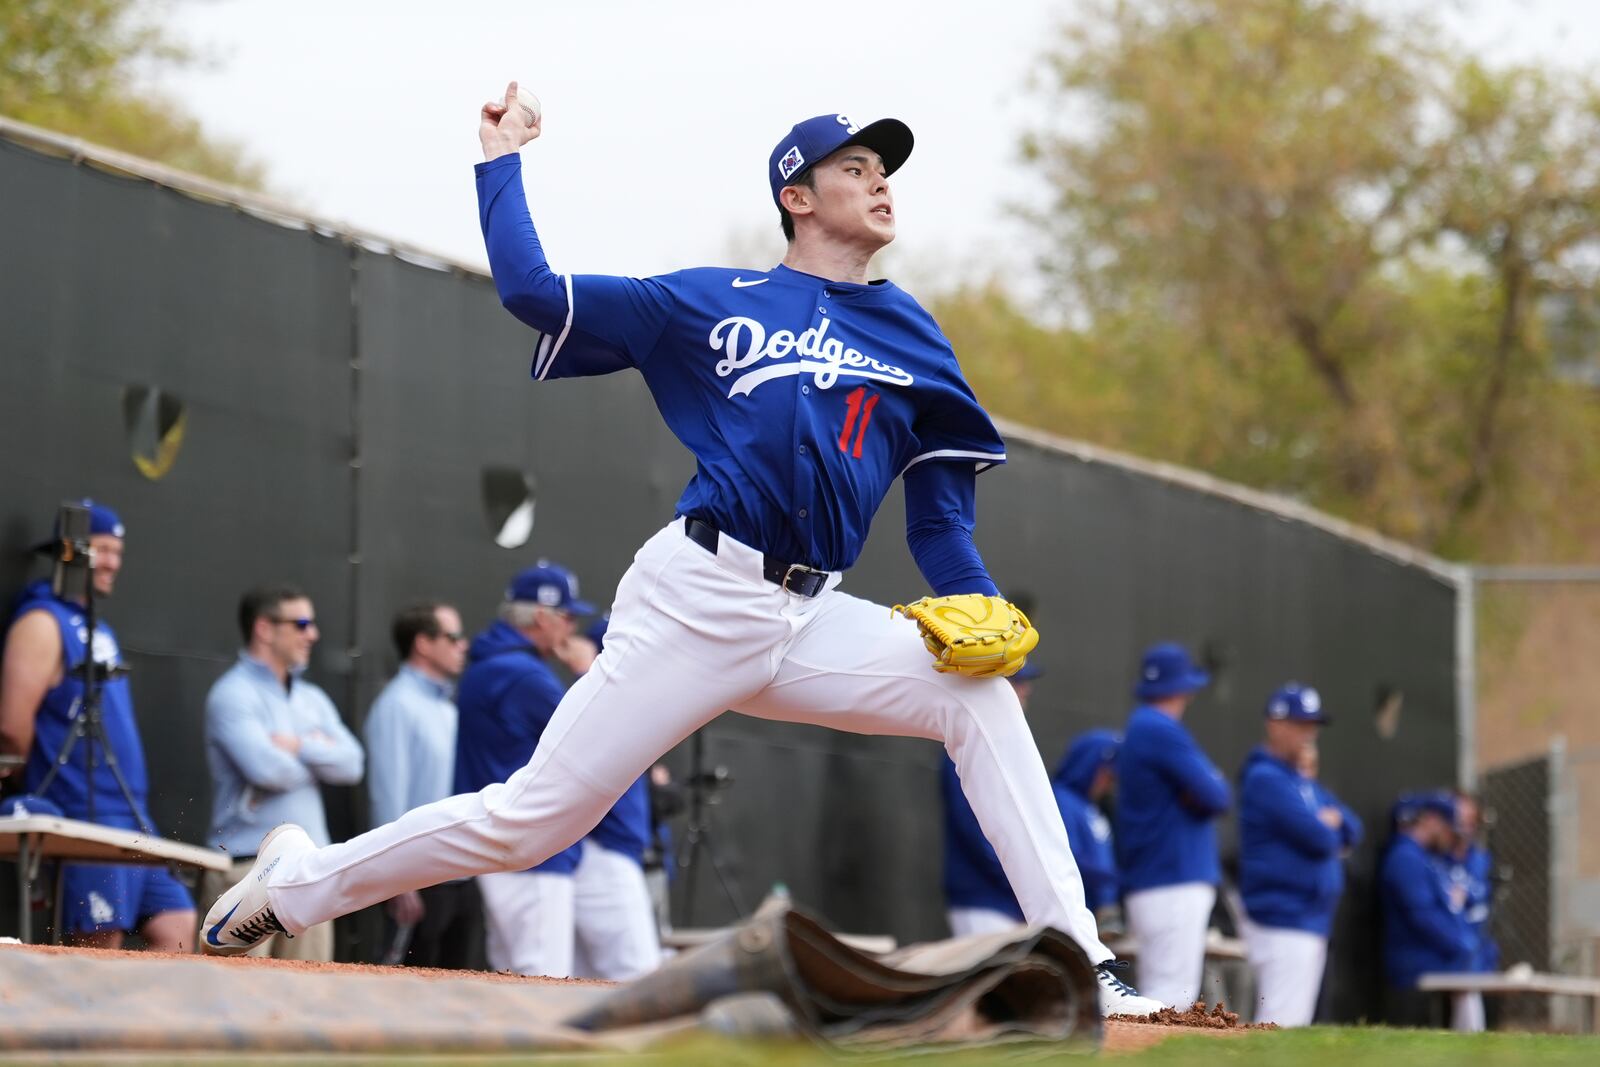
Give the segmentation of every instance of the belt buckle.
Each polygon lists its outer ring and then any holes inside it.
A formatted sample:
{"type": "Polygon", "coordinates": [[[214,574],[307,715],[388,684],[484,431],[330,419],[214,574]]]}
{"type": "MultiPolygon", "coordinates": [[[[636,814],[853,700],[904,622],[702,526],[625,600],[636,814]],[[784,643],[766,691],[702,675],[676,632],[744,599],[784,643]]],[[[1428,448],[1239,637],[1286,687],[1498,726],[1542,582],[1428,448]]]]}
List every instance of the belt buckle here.
{"type": "Polygon", "coordinates": [[[800,564],[790,564],[785,572],[780,587],[787,592],[797,592],[790,587],[790,582],[795,573],[799,572],[803,575],[813,575],[825,573],[800,564]]]}

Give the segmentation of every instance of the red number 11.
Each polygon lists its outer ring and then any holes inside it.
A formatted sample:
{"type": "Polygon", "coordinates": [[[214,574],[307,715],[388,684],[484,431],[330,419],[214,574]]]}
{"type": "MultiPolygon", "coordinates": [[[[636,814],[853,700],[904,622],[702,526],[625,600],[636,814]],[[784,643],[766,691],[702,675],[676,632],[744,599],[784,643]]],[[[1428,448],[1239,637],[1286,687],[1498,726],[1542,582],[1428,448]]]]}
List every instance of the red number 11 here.
{"type": "Polygon", "coordinates": [[[861,459],[864,439],[874,409],[879,399],[879,394],[875,392],[869,395],[864,387],[859,387],[847,396],[847,416],[838,440],[838,446],[841,452],[847,452],[855,458],[861,459]],[[859,423],[852,452],[849,443],[852,429],[856,427],[858,416],[859,423]]]}

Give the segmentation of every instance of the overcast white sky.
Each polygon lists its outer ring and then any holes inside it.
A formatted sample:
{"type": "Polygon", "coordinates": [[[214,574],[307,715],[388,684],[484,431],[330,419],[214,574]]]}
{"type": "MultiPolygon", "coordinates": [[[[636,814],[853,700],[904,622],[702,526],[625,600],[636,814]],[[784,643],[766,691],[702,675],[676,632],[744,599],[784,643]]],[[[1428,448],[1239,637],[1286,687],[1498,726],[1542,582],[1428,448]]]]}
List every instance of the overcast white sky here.
{"type": "MultiPolygon", "coordinates": [[[[1037,197],[1038,189],[1017,162],[1017,144],[1041,107],[1027,92],[1028,72],[1075,0],[874,0],[870,3],[809,0],[799,4],[722,0],[506,0],[493,4],[470,0],[175,0],[168,28],[215,58],[209,67],[165,76],[162,83],[214,132],[242,141],[268,167],[271,186],[308,210],[470,262],[483,263],[471,167],[479,158],[476,110],[515,76],[545,104],[545,135],[523,152],[533,214],[555,267],[562,271],[646,274],[729,259],[730,247],[782,249],[764,173],[768,153],[793,122],[817,113],[843,112],[861,122],[892,115],[911,124],[918,148],[894,182],[900,224],[894,260],[936,280],[998,268],[1024,272],[1031,257],[1005,205],[1037,197]]],[[[1573,67],[1600,62],[1600,0],[1458,0],[1452,23],[1468,42],[1497,59],[1547,58],[1573,67]]]]}

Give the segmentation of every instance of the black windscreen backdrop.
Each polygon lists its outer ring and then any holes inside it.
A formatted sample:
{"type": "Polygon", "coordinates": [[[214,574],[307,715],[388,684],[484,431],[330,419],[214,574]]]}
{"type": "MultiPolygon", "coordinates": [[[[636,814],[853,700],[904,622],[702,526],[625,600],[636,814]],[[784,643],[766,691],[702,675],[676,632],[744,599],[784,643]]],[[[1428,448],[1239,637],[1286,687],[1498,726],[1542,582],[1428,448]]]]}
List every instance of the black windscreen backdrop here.
{"type": "MultiPolygon", "coordinates": [[[[237,594],[256,581],[292,580],[314,596],[324,635],[311,670],[358,732],[366,707],[395,665],[387,624],[396,607],[423,596],[456,602],[472,628],[487,622],[510,574],[542,556],[574,566],[589,598],[605,603],[638,545],[668,519],[693,461],[665,430],[639,378],[629,375],[535,386],[527,376],[535,335],[503,312],[486,277],[418,262],[286,219],[270,218],[0,139],[0,455],[0,597],[44,568],[28,555],[63,498],[89,494],[116,505],[129,526],[124,577],[105,611],[127,650],[153,784],[152,813],[167,835],[202,843],[210,809],[202,736],[204,692],[237,654],[237,594]],[[532,537],[511,549],[494,540],[521,496],[532,506],[532,537]]],[[[1152,641],[1173,637],[1200,651],[1217,673],[1187,720],[1214,759],[1231,773],[1257,738],[1265,695],[1290,677],[1317,684],[1337,721],[1323,736],[1323,778],[1368,821],[1368,840],[1355,856],[1333,955],[1334,1007],[1343,1019],[1369,1012],[1377,983],[1371,877],[1388,807],[1397,789],[1452,782],[1456,764],[1454,587],[1442,573],[1250,502],[1013,432],[1010,464],[981,478],[979,544],[1003,589],[1030,597],[1043,640],[1031,722],[1048,766],[1078,730],[1123,721],[1139,652],[1152,641]],[[1385,739],[1374,720],[1380,692],[1402,695],[1399,729],[1385,739]]],[[[914,940],[944,935],[936,746],[916,741],[852,737],[726,716],[705,729],[706,759],[732,775],[714,811],[715,841],[736,891],[751,906],[777,882],[840,928],[914,940]]],[[[847,589],[889,604],[923,594],[904,544],[902,504],[893,493],[847,589]]],[[[701,926],[733,915],[712,872],[701,871],[691,903],[679,877],[676,909],[701,926]]],[[[366,805],[360,788],[327,793],[336,837],[364,829],[366,805]]],[[[666,760],[681,775],[688,769],[686,745],[666,760]]],[[[1235,823],[1226,819],[1221,836],[1231,857],[1235,823]]]]}

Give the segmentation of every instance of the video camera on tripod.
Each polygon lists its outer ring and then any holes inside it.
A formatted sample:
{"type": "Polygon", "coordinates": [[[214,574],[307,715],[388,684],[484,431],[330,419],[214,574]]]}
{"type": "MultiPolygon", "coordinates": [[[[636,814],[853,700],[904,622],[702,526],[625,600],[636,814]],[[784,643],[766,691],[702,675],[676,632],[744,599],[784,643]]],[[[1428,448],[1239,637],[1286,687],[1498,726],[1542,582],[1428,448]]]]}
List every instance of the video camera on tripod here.
{"type": "MultiPolygon", "coordinates": [[[[94,821],[94,771],[102,763],[109,769],[124,799],[146,833],[154,833],[141,805],[137,803],[121,769],[105,728],[102,709],[102,692],[104,685],[129,673],[127,667],[104,656],[99,645],[96,612],[93,505],[86,501],[79,503],[63,503],[58,512],[55,537],[47,547],[54,549],[55,557],[50,589],[57,598],[82,603],[84,655],[74,669],[82,688],[71,728],[49,771],[32,791],[41,797],[71,760],[80,741],[84,743],[87,819],[94,821]]],[[[118,522],[112,530],[105,531],[121,537],[121,526],[118,522]]]]}

